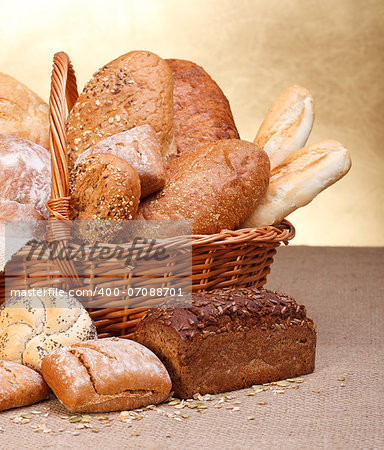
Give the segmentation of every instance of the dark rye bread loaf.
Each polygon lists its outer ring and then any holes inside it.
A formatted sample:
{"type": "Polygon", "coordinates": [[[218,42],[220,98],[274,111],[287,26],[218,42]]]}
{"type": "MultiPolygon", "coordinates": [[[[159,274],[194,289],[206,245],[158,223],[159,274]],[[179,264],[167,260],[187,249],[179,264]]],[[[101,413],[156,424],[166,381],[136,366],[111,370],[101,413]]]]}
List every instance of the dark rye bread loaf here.
{"type": "Polygon", "coordinates": [[[182,398],[189,398],[195,394],[216,393],[244,388],[248,386],[297,376],[313,372],[315,365],[316,334],[313,321],[307,317],[305,307],[296,303],[294,299],[284,295],[254,288],[219,290],[193,295],[192,306],[185,308],[159,308],[150,310],[138,325],[134,339],[152,350],[166,366],[172,380],[175,396],[182,398]]]}

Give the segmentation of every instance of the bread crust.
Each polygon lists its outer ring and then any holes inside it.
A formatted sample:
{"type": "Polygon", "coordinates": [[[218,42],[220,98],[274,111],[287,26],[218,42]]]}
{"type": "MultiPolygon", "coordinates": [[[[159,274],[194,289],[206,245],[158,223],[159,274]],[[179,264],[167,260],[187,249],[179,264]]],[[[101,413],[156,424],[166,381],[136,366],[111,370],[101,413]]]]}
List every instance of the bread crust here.
{"type": "Polygon", "coordinates": [[[194,149],[201,144],[213,143],[223,139],[240,139],[233,117],[229,103],[223,92],[217,84],[202,67],[192,62],[178,59],[167,59],[166,61],[171,68],[174,84],[174,117],[175,137],[178,154],[183,153],[194,149]]]}
{"type": "Polygon", "coordinates": [[[150,349],[163,361],[172,379],[174,395],[183,398],[189,398],[196,394],[216,393],[244,388],[249,386],[310,373],[314,370],[315,358],[316,334],[312,320],[306,316],[305,307],[297,304],[293,299],[285,295],[253,288],[219,290],[193,295],[192,306],[187,308],[158,308],[150,310],[138,325],[133,338],[150,349]]]}
{"type": "Polygon", "coordinates": [[[44,358],[42,366],[42,373],[48,384],[65,407],[74,412],[102,412],[131,409],[158,403],[166,399],[171,389],[171,381],[165,368],[158,358],[149,350],[136,342],[124,339],[111,338],[81,343],[58,350],[44,358]]]}
{"type": "Polygon", "coordinates": [[[67,143],[69,167],[72,169],[74,162],[81,153],[102,140],[114,134],[122,132],[143,124],[150,124],[154,129],[158,137],[163,157],[176,151],[173,132],[173,84],[171,72],[166,62],[153,53],[146,51],[134,51],[123,55],[107,64],[97,71],[85,87],[78,100],[69,114],[67,121],[67,143]]]}
{"type": "Polygon", "coordinates": [[[38,144],[47,149],[49,148],[49,109],[47,104],[36,94],[26,86],[9,75],[0,72],[0,134],[15,136],[29,140],[38,144]]]}
{"type": "Polygon", "coordinates": [[[160,192],[146,199],[139,207],[138,218],[150,220],[191,220],[193,234],[210,234],[219,232],[223,229],[235,229],[254,208],[258,203],[266,191],[269,180],[269,161],[265,152],[253,144],[241,140],[231,139],[217,141],[216,143],[203,145],[192,151],[184,153],[178,157],[171,160],[167,169],[167,182],[165,188],[160,192]]]}
{"type": "Polygon", "coordinates": [[[49,394],[49,389],[43,378],[40,374],[29,368],[20,364],[13,362],[0,360],[0,411],[12,408],[29,405],[44,400],[49,394]]]}

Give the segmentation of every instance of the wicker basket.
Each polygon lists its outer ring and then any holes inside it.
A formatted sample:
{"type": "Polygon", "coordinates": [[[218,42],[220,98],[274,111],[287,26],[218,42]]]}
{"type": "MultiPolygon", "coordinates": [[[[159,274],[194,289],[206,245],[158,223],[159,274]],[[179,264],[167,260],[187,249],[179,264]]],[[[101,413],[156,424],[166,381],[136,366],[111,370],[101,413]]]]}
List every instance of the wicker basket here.
{"type": "MultiPolygon", "coordinates": [[[[214,235],[192,235],[192,291],[201,291],[216,288],[243,286],[255,286],[260,287],[264,285],[277,248],[281,242],[286,243],[295,236],[294,227],[284,219],[279,225],[242,229],[234,231],[224,230],[214,235]]],[[[52,175],[51,198],[47,205],[52,233],[64,242],[69,237],[65,226],[69,217],[69,177],[68,173],[65,128],[66,110],[70,111],[78,97],[75,74],[67,54],[61,51],[54,56],[50,100],[50,143],[52,175]]],[[[90,310],[90,314],[95,322],[100,337],[114,336],[129,337],[147,308],[138,306],[134,308],[106,308],[90,310]]],[[[50,263],[42,261],[39,266],[35,263],[33,273],[43,273],[58,274],[58,270],[65,274],[73,273],[75,267],[69,267],[61,261],[59,269],[50,263]]],[[[24,248],[18,254],[27,278],[31,277],[31,267],[25,262],[28,248],[24,248]]],[[[88,275],[90,285],[102,271],[102,267],[93,267],[88,275]]],[[[122,278],[121,286],[128,281],[122,278]]]]}

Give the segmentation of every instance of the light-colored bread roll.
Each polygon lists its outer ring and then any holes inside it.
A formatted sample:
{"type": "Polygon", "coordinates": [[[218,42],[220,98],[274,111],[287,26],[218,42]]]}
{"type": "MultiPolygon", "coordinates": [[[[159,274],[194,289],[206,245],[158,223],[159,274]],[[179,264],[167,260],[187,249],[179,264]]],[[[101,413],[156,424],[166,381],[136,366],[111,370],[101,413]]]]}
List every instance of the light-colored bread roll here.
{"type": "Polygon", "coordinates": [[[40,371],[42,361],[45,355],[60,347],[95,338],[96,334],[96,329],[89,315],[82,305],[72,296],[66,293],[59,293],[58,297],[53,297],[49,288],[41,288],[41,295],[37,291],[35,296],[19,296],[8,299],[0,308],[0,359],[12,361],[21,363],[35,370],[40,371]]]}
{"type": "Polygon", "coordinates": [[[0,411],[12,408],[30,405],[43,400],[49,395],[49,389],[42,376],[35,371],[21,364],[9,361],[0,360],[0,411]]]}
{"type": "Polygon", "coordinates": [[[0,135],[0,200],[9,200],[33,207],[42,216],[47,217],[47,210],[45,204],[49,200],[51,185],[50,153],[42,147],[28,140],[13,136],[0,135]]]}
{"type": "Polygon", "coordinates": [[[141,188],[141,199],[145,198],[151,194],[163,188],[165,184],[165,172],[159,142],[156,134],[153,128],[149,125],[142,125],[120,133],[111,136],[101,141],[79,155],[75,163],[75,167],[88,156],[95,153],[106,153],[114,155],[124,160],[134,168],[139,176],[141,188]]]}
{"type": "Polygon", "coordinates": [[[150,52],[144,51],[133,51],[123,55],[107,64],[95,73],[92,79],[88,82],[68,117],[67,124],[67,141],[69,165],[71,170],[78,156],[93,145],[110,136],[143,124],[150,124],[154,129],[158,138],[163,156],[176,152],[176,146],[174,142],[173,119],[173,85],[172,74],[167,63],[158,56],[150,52]]]}
{"type": "Polygon", "coordinates": [[[297,85],[288,88],[274,101],[261,125],[254,141],[254,143],[264,149],[270,158],[271,166],[271,170],[285,161],[294,152],[304,147],[311,131],[314,119],[314,104],[312,96],[307,89],[297,85]]]}
{"type": "Polygon", "coordinates": [[[49,114],[48,105],[36,94],[27,87],[9,75],[0,72],[0,134],[16,136],[27,139],[36,143],[47,149],[49,148],[49,114]]]}
{"type": "Polygon", "coordinates": [[[73,412],[102,412],[133,409],[165,401],[171,389],[171,381],[167,371],[155,354],[141,344],[125,339],[111,338],[85,342],[57,350],[44,358],[42,366],[42,373],[47,383],[64,406],[73,412]]]}
{"type": "Polygon", "coordinates": [[[343,177],[349,170],[351,166],[351,159],[348,151],[338,141],[326,140],[313,145],[307,146],[296,152],[283,164],[272,170],[270,182],[267,193],[251,215],[246,219],[241,228],[271,225],[279,222],[299,207],[305,206],[322,191],[343,177]]]}
{"type": "Polygon", "coordinates": [[[249,214],[256,206],[266,191],[268,185],[270,171],[268,158],[265,152],[258,147],[251,143],[235,139],[228,139],[197,147],[194,151],[190,150],[171,160],[167,169],[167,184],[162,191],[150,197],[140,204],[137,218],[149,220],[191,220],[193,234],[210,234],[219,232],[224,229],[235,229],[249,214]]]}

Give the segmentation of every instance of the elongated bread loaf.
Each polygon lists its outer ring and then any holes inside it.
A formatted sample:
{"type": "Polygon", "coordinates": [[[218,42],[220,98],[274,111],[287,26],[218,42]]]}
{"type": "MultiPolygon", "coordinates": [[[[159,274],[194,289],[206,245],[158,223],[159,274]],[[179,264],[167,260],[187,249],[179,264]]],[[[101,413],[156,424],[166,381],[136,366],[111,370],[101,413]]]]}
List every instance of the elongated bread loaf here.
{"type": "Polygon", "coordinates": [[[219,140],[215,143],[203,145],[172,159],[167,170],[167,182],[165,188],[160,192],[148,198],[139,206],[138,219],[157,220],[191,220],[193,234],[210,234],[218,232],[224,229],[234,229],[245,219],[258,203],[266,191],[269,180],[269,161],[265,152],[258,147],[251,143],[235,139],[219,140]]]}
{"type": "Polygon", "coordinates": [[[280,221],[298,208],[306,205],[323,190],[337,181],[347,173],[351,166],[351,159],[348,151],[338,141],[326,140],[313,145],[307,146],[296,152],[283,164],[274,169],[271,174],[270,183],[266,194],[254,211],[244,222],[241,227],[254,227],[273,224],[280,221]]]}
{"type": "Polygon", "coordinates": [[[261,125],[254,141],[254,143],[264,149],[270,158],[271,166],[271,170],[285,161],[294,152],[304,147],[311,131],[314,119],[314,107],[312,95],[305,88],[295,85],[288,88],[274,101],[261,125]]]}

